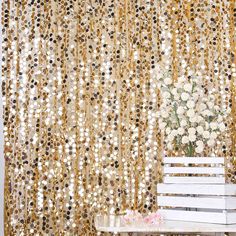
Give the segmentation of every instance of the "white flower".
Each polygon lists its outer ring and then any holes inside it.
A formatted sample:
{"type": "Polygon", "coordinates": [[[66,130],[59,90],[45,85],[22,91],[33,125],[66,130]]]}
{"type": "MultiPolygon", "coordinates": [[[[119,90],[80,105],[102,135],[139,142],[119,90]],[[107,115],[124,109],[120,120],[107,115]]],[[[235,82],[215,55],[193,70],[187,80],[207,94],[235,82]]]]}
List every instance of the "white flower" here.
{"type": "Polygon", "coordinates": [[[214,146],[215,142],[213,139],[209,139],[207,142],[208,146],[210,147],[214,146]]]}
{"type": "Polygon", "coordinates": [[[167,118],[169,115],[169,113],[164,110],[161,112],[161,116],[164,118],[167,118]]]}
{"type": "Polygon", "coordinates": [[[197,118],[197,122],[199,122],[199,123],[204,120],[202,116],[200,114],[197,118]]]}
{"type": "Polygon", "coordinates": [[[197,146],[195,150],[197,153],[202,153],[204,149],[204,148],[205,147],[197,146]]]}
{"type": "Polygon", "coordinates": [[[173,147],[172,143],[168,143],[167,146],[168,150],[172,150],[173,148],[173,147]]]}
{"type": "Polygon", "coordinates": [[[231,108],[227,108],[224,113],[226,114],[224,115],[226,115],[230,114],[231,110],[231,108]]]}
{"type": "Polygon", "coordinates": [[[195,134],[196,133],[196,129],[192,127],[188,129],[188,133],[191,134],[195,134]]]}
{"type": "Polygon", "coordinates": [[[177,109],[177,114],[181,115],[182,114],[185,112],[184,108],[181,106],[180,105],[177,109]]]}
{"type": "Polygon", "coordinates": [[[166,91],[163,93],[163,98],[165,99],[169,99],[170,97],[170,93],[166,91]]]}
{"type": "Polygon", "coordinates": [[[160,129],[164,132],[168,150],[172,150],[174,146],[174,142],[177,138],[181,140],[181,146],[185,149],[190,142],[194,145],[196,153],[202,153],[206,145],[211,147],[215,145],[218,135],[227,128],[223,122],[227,115],[225,111],[222,111],[224,115],[219,114],[222,108],[215,104],[215,96],[207,95],[204,92],[199,81],[189,80],[184,76],[178,78],[177,82],[174,84],[170,76],[170,78],[163,77],[159,80],[163,81],[160,86],[163,100],[160,110],[158,113],[159,125],[160,129]],[[177,114],[178,119],[175,118],[177,114]]]}
{"type": "Polygon", "coordinates": [[[211,136],[210,135],[209,131],[204,131],[203,133],[203,137],[206,139],[207,139],[211,136]]]}
{"type": "Polygon", "coordinates": [[[164,129],[165,128],[167,124],[165,122],[161,122],[159,125],[160,130],[161,129],[164,129]]]}
{"type": "Polygon", "coordinates": [[[183,135],[185,131],[182,127],[179,127],[178,129],[178,133],[179,135],[183,135]]]}
{"type": "Polygon", "coordinates": [[[196,129],[197,131],[200,135],[203,134],[204,130],[202,126],[198,126],[196,129]]]}
{"type": "Polygon", "coordinates": [[[178,94],[177,89],[178,88],[173,88],[171,91],[171,92],[173,95],[177,95],[178,94]]]}
{"type": "Polygon", "coordinates": [[[219,115],[217,120],[218,122],[222,122],[223,121],[223,117],[220,115],[219,115]]]}
{"type": "Polygon", "coordinates": [[[178,135],[178,131],[174,129],[174,130],[171,131],[171,135],[175,136],[174,137],[178,135]]]}
{"type": "Polygon", "coordinates": [[[217,128],[217,123],[216,122],[212,122],[210,123],[210,127],[212,130],[216,130],[217,128]]]}
{"type": "Polygon", "coordinates": [[[211,134],[210,132],[210,139],[216,139],[217,137],[217,133],[216,132],[212,132],[211,134]]]}
{"type": "Polygon", "coordinates": [[[208,116],[213,116],[214,115],[212,111],[211,110],[208,114],[208,116]]]}
{"type": "Polygon", "coordinates": [[[188,138],[189,138],[189,141],[194,142],[196,139],[196,135],[192,134],[190,134],[188,138]]]}
{"type": "Polygon", "coordinates": [[[205,110],[201,113],[205,116],[212,116],[213,115],[211,111],[207,109],[205,110]]]}
{"type": "Polygon", "coordinates": [[[219,125],[219,128],[221,132],[225,131],[225,125],[222,121],[219,125]]]}
{"type": "Polygon", "coordinates": [[[178,77],[178,82],[181,83],[182,83],[186,82],[186,78],[183,76],[179,78],[178,77]]]}
{"type": "Polygon", "coordinates": [[[211,100],[215,100],[215,99],[214,95],[210,95],[209,98],[211,100]]]}
{"type": "Polygon", "coordinates": [[[196,142],[196,145],[200,147],[204,147],[204,145],[203,141],[199,140],[196,142]]]}
{"type": "Polygon", "coordinates": [[[170,85],[172,82],[171,78],[166,78],[165,77],[164,82],[166,85],[170,85]]]}
{"type": "Polygon", "coordinates": [[[208,110],[205,110],[201,111],[201,113],[203,116],[207,116],[208,110]]]}
{"type": "Polygon", "coordinates": [[[208,102],[208,104],[207,102],[208,108],[212,109],[214,105],[212,102],[208,102]]]}
{"type": "Polygon", "coordinates": [[[182,88],[183,86],[183,84],[178,81],[179,82],[175,83],[175,87],[178,89],[182,88]]]}
{"type": "Polygon", "coordinates": [[[192,90],[192,85],[189,83],[188,83],[184,85],[184,90],[188,92],[191,92],[192,90]]]}
{"type": "Polygon", "coordinates": [[[174,97],[175,100],[179,100],[180,96],[179,94],[175,94],[174,97]]]}
{"type": "Polygon", "coordinates": [[[195,111],[193,109],[189,109],[187,112],[187,116],[189,117],[193,117],[195,115],[195,111]]]}
{"type": "Polygon", "coordinates": [[[202,111],[206,109],[206,105],[203,103],[202,102],[199,106],[199,110],[202,111]]]}
{"type": "Polygon", "coordinates": [[[170,103],[169,99],[164,99],[162,104],[161,107],[161,108],[165,110],[167,106],[171,105],[170,104],[170,103]]]}
{"type": "Polygon", "coordinates": [[[196,101],[199,97],[199,93],[193,93],[192,96],[192,98],[196,101]]]}
{"type": "Polygon", "coordinates": [[[170,127],[167,127],[165,131],[167,134],[170,134],[171,130],[170,127]]]}
{"type": "Polygon", "coordinates": [[[171,142],[174,140],[174,136],[171,134],[169,134],[167,138],[168,141],[171,142]]]}
{"type": "Polygon", "coordinates": [[[187,121],[185,120],[181,120],[180,123],[181,127],[185,127],[187,125],[187,121]]]}
{"type": "Polygon", "coordinates": [[[192,108],[194,108],[195,104],[195,102],[190,100],[187,102],[187,107],[191,109],[192,108]]]}
{"type": "Polygon", "coordinates": [[[189,94],[184,92],[181,94],[181,98],[183,101],[187,101],[189,98],[189,94]]]}
{"type": "Polygon", "coordinates": [[[185,144],[189,142],[189,140],[188,136],[183,136],[182,139],[182,144],[185,144]]]}
{"type": "Polygon", "coordinates": [[[197,117],[195,116],[191,117],[190,117],[189,121],[192,123],[198,122],[197,121],[197,117]]]}

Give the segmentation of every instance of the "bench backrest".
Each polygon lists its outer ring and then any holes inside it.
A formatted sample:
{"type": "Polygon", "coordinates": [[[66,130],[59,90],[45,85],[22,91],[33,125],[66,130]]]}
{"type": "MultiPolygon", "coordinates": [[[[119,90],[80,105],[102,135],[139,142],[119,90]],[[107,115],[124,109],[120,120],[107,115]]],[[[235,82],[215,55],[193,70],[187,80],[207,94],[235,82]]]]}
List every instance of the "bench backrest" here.
{"type": "Polygon", "coordinates": [[[163,183],[215,183],[213,184],[221,183],[225,183],[225,172],[224,157],[164,157],[163,162],[164,165],[163,170],[164,176],[163,183]]]}

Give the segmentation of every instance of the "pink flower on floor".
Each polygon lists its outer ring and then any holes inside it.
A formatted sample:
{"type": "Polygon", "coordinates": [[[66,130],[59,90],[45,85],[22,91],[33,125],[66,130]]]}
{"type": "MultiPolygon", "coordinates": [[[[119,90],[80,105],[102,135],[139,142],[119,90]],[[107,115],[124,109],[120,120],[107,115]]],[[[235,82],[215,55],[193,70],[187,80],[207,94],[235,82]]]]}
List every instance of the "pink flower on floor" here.
{"type": "Polygon", "coordinates": [[[124,223],[128,223],[128,224],[140,221],[143,219],[142,215],[136,210],[134,211],[130,210],[126,210],[126,216],[125,214],[122,218],[124,222],[124,223]]]}
{"type": "Polygon", "coordinates": [[[161,215],[159,214],[161,213],[155,212],[153,213],[152,213],[148,215],[145,217],[144,218],[144,222],[148,224],[158,224],[162,219],[161,215]]]}
{"type": "Polygon", "coordinates": [[[157,212],[151,213],[145,217],[136,210],[135,211],[129,210],[127,210],[126,213],[122,218],[123,223],[128,224],[135,223],[139,222],[137,223],[155,224],[158,224],[162,219],[161,214],[157,212]]]}

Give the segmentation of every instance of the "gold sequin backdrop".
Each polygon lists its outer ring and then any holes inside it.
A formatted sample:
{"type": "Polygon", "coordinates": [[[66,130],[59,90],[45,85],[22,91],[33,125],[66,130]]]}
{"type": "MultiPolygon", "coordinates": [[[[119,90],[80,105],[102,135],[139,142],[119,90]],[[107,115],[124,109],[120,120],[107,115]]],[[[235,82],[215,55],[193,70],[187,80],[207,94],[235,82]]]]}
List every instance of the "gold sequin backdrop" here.
{"type": "Polygon", "coordinates": [[[162,149],[158,127],[157,114],[160,100],[154,76],[157,66],[161,65],[172,71],[174,79],[183,74],[187,76],[198,74],[203,76],[206,95],[214,92],[221,107],[232,107],[231,116],[227,122],[229,131],[219,142],[217,148],[204,154],[224,155],[229,160],[228,175],[230,181],[235,181],[235,170],[233,166],[235,155],[235,78],[236,50],[235,37],[236,9],[235,0],[84,0],[3,0],[2,20],[3,30],[3,52],[2,87],[4,103],[5,167],[5,235],[96,235],[92,220],[96,213],[118,213],[129,207],[139,208],[143,213],[156,209],[156,184],[160,176],[160,160],[162,149]]]}

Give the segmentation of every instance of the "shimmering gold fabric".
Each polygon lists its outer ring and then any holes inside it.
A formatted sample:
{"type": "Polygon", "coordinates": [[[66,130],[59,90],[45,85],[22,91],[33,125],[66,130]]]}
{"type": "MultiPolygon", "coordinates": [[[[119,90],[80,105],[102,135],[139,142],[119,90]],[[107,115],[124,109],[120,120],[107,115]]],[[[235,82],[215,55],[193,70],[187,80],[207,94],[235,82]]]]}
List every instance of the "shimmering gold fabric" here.
{"type": "Polygon", "coordinates": [[[213,150],[208,150],[204,155],[224,155],[228,161],[228,179],[235,182],[235,168],[232,163],[235,157],[236,116],[235,105],[236,49],[235,38],[236,8],[234,0],[109,0],[2,0],[3,48],[2,88],[4,101],[5,175],[5,235],[19,235],[23,236],[36,235],[97,235],[92,222],[96,213],[120,213],[127,208],[138,208],[144,213],[156,209],[156,184],[161,175],[160,162],[163,146],[158,128],[157,112],[161,101],[157,90],[155,74],[159,65],[172,71],[174,81],[181,75],[199,74],[203,76],[206,94],[214,93],[221,108],[232,107],[231,117],[226,121],[230,130],[221,139],[213,150]]]}

